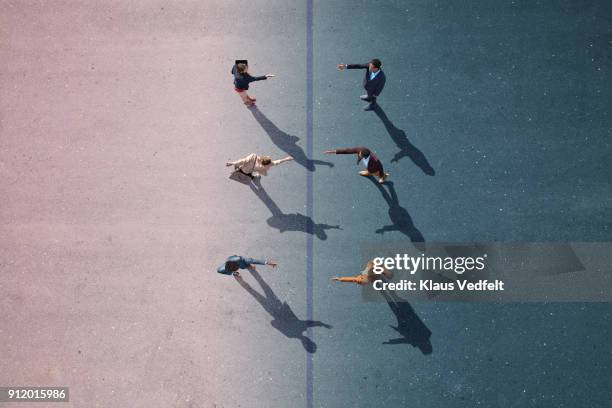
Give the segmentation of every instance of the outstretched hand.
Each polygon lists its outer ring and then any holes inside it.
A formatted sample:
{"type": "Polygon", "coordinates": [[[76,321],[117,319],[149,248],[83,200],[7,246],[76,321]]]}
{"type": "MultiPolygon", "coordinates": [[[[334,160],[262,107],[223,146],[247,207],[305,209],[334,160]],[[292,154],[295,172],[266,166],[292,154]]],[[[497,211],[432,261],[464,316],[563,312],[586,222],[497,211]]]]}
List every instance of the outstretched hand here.
{"type": "Polygon", "coordinates": [[[327,154],[335,154],[335,150],[326,150],[322,153],[327,154]]]}
{"type": "Polygon", "coordinates": [[[342,71],[342,70],[346,69],[347,65],[346,67],[346,64],[338,64],[338,70],[342,71]]]}
{"type": "Polygon", "coordinates": [[[233,163],[231,162],[226,162],[226,167],[229,167],[233,165],[233,163]]]}
{"type": "Polygon", "coordinates": [[[273,267],[273,268],[277,267],[278,264],[276,262],[272,261],[271,262],[270,260],[266,262],[266,264],[273,267]]]}
{"type": "Polygon", "coordinates": [[[267,78],[271,78],[277,76],[273,74],[266,74],[265,77],[267,78]]]}

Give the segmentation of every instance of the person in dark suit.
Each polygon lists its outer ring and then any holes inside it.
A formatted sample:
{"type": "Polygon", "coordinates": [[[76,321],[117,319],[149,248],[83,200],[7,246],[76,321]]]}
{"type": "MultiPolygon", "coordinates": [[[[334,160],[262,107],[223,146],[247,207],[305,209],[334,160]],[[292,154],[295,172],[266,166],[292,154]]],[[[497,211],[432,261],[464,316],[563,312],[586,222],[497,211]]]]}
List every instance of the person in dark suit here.
{"type": "Polygon", "coordinates": [[[251,106],[255,105],[256,97],[248,95],[249,83],[256,81],[265,80],[273,77],[276,75],[270,74],[259,76],[251,76],[248,71],[248,65],[243,62],[235,64],[232,68],[231,72],[234,77],[234,83],[235,91],[238,93],[245,105],[251,106]]]}
{"type": "Polygon", "coordinates": [[[368,64],[339,64],[337,68],[341,71],[345,69],[366,69],[363,85],[367,94],[360,97],[363,100],[370,103],[363,110],[369,111],[374,110],[376,103],[376,98],[379,96],[383,89],[386,81],[385,75],[381,68],[382,64],[380,60],[374,57],[368,64]]]}
{"type": "Polygon", "coordinates": [[[385,172],[382,164],[375,154],[365,147],[356,147],[352,148],[329,150],[324,151],[325,154],[357,154],[357,164],[363,165],[367,170],[360,171],[359,174],[365,177],[374,176],[378,177],[378,182],[382,184],[386,181],[389,176],[389,174],[385,172]]]}

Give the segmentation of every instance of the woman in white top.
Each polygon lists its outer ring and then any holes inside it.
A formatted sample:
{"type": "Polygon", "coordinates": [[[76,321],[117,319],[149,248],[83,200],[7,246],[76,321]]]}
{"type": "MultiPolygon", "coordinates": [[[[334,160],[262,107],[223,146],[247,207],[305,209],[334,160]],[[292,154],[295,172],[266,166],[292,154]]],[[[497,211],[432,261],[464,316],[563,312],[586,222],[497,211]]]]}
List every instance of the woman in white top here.
{"type": "Polygon", "coordinates": [[[262,176],[266,176],[269,169],[274,166],[293,160],[293,157],[289,156],[279,160],[273,160],[268,156],[259,156],[253,153],[244,158],[236,161],[230,161],[226,162],[226,166],[234,166],[235,170],[250,177],[252,179],[262,176]]]}

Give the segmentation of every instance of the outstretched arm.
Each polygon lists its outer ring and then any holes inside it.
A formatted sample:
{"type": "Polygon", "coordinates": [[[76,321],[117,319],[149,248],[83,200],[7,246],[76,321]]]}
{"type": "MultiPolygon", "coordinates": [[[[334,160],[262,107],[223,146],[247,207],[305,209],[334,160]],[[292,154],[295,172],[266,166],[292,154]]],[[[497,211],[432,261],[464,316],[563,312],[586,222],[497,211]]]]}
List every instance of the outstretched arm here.
{"type": "Polygon", "coordinates": [[[359,283],[359,281],[357,277],[335,277],[331,279],[334,281],[345,282],[359,283]]]}
{"type": "Polygon", "coordinates": [[[244,262],[251,265],[269,265],[273,267],[277,267],[277,263],[270,260],[262,260],[244,257],[244,262]]]}
{"type": "Polygon", "coordinates": [[[394,339],[381,343],[384,344],[390,345],[397,344],[405,344],[409,343],[407,339],[405,338],[396,338],[398,339],[394,339]]]}
{"type": "Polygon", "coordinates": [[[249,76],[249,82],[259,81],[261,80],[265,80],[268,78],[265,75],[263,76],[249,76]]]}
{"type": "Polygon", "coordinates": [[[404,149],[402,149],[394,155],[394,157],[389,161],[392,163],[398,162],[401,159],[409,155],[409,152],[404,149]]]}
{"type": "Polygon", "coordinates": [[[261,80],[265,80],[269,78],[275,77],[275,75],[273,74],[265,74],[267,75],[259,76],[254,76],[256,77],[251,76],[249,82],[259,81],[261,80]]]}
{"type": "Polygon", "coordinates": [[[274,165],[279,165],[286,162],[294,160],[292,156],[287,156],[287,157],[282,159],[276,160],[271,163],[274,165]]]}
{"type": "Polygon", "coordinates": [[[320,321],[306,320],[305,322],[307,327],[324,327],[328,329],[331,329],[332,327],[331,325],[324,323],[320,321]]]}
{"type": "Polygon", "coordinates": [[[367,69],[369,68],[369,64],[348,64],[340,63],[342,64],[338,64],[338,69],[342,71],[342,70],[347,69],[367,69]]]}
{"type": "Polygon", "coordinates": [[[397,226],[393,225],[389,225],[387,226],[383,226],[385,227],[376,230],[377,235],[378,234],[382,234],[386,232],[399,230],[399,228],[397,226]]]}
{"type": "Polygon", "coordinates": [[[356,147],[354,148],[344,148],[332,150],[327,150],[323,152],[326,154],[358,154],[361,149],[362,151],[362,148],[356,147]]]}
{"type": "Polygon", "coordinates": [[[331,280],[343,282],[348,282],[355,283],[361,285],[365,283],[366,283],[365,279],[363,275],[357,275],[359,276],[351,277],[335,277],[331,280]]]}
{"type": "Polygon", "coordinates": [[[243,257],[244,261],[246,264],[257,265],[265,265],[267,261],[263,260],[246,257],[243,257]]]}

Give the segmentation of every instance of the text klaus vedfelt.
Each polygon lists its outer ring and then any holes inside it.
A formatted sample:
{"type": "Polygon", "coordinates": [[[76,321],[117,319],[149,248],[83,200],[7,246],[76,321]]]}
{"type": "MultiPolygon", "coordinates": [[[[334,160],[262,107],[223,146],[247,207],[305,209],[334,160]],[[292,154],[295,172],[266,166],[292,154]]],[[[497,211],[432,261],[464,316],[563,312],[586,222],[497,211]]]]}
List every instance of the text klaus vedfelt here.
{"type": "MultiPolygon", "coordinates": [[[[398,254],[393,257],[378,257],[373,259],[373,273],[382,275],[385,270],[392,271],[404,271],[412,275],[420,271],[444,272],[451,271],[461,276],[464,272],[481,271],[485,269],[486,254],[479,257],[439,257],[420,255],[422,256],[411,256],[407,254],[398,254]]],[[[422,279],[417,282],[403,279],[398,282],[388,282],[381,280],[374,281],[373,286],[375,290],[440,291],[452,291],[456,290],[465,291],[504,291],[504,282],[500,280],[491,281],[484,279],[469,281],[465,279],[447,282],[437,282],[430,279],[422,279]]]]}

